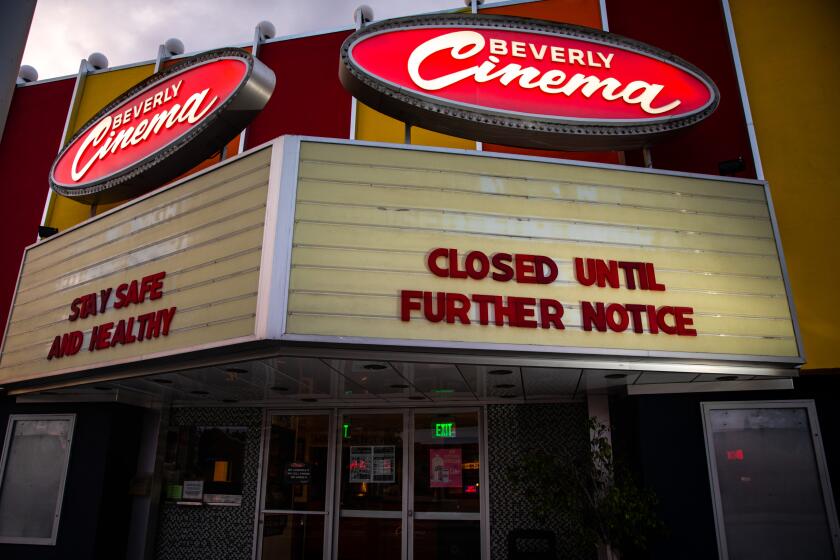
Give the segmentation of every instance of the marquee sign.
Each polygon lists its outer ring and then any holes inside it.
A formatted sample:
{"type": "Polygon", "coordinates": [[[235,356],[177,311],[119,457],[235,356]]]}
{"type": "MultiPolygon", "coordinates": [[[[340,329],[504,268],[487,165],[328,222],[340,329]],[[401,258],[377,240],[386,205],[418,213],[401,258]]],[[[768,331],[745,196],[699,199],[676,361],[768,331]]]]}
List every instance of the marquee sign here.
{"type": "Polygon", "coordinates": [[[372,24],[349,36],[342,46],[339,75],[343,85],[361,101],[378,110],[406,122],[448,134],[490,142],[527,147],[562,149],[625,149],[648,145],[654,138],[693,124],[713,113],[719,101],[719,92],[711,79],[693,65],[669,53],[640,42],[590,28],[537,20],[498,16],[451,14],[401,18],[372,24]]]}
{"type": "Polygon", "coordinates": [[[60,194],[88,203],[112,202],[126,199],[159,186],[183,173],[218,151],[247,125],[265,105],[273,92],[276,77],[270,69],[243,50],[227,48],[206,52],[149,77],[113,101],[81,128],[59,154],[50,172],[51,187],[60,194]]]}
{"type": "Polygon", "coordinates": [[[722,361],[802,363],[767,192],[763,183],[544,161],[522,160],[493,154],[445,153],[432,150],[301,140],[294,208],[292,236],[281,232],[276,247],[285,247],[289,265],[284,335],[295,342],[505,351],[722,361]]]}

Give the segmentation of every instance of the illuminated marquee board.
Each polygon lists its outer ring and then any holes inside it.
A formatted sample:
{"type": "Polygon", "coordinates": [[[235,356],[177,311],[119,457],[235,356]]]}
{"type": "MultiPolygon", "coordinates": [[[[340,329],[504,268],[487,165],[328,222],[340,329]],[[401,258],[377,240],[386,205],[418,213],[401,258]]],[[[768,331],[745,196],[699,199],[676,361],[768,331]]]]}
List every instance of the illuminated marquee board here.
{"type": "Polygon", "coordinates": [[[529,161],[496,156],[311,141],[300,142],[293,235],[290,241],[291,261],[285,335],[295,340],[328,342],[634,356],[652,356],[800,363],[799,347],[766,191],[763,183],[545,161],[529,161]]]}
{"type": "Polygon", "coordinates": [[[78,131],[58,156],[50,172],[50,184],[57,193],[88,203],[112,202],[126,199],[159,186],[183,173],[218,151],[247,125],[266,104],[274,89],[275,75],[269,68],[241,49],[221,49],[198,55],[144,80],[109,104],[78,131]]]}
{"type": "Polygon", "coordinates": [[[272,145],[242,156],[118,208],[26,249],[0,355],[0,381],[3,385],[176,355],[196,349],[222,346],[257,338],[257,301],[272,150],[272,145]]]}
{"type": "Polygon", "coordinates": [[[343,43],[339,76],[346,89],[369,106],[408,123],[449,134],[501,144],[573,150],[639,147],[650,143],[651,139],[696,123],[715,111],[719,98],[716,86],[702,71],[674,55],[634,40],[589,28],[543,21],[499,16],[452,14],[409,17],[373,23],[352,35],[343,43]]]}

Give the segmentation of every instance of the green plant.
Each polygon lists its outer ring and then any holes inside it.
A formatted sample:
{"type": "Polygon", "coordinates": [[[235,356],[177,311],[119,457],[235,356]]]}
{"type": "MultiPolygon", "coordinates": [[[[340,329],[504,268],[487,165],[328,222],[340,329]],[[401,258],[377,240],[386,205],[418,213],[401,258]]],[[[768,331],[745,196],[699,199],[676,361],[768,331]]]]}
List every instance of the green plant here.
{"type": "Polygon", "coordinates": [[[652,491],[639,486],[627,470],[616,465],[606,426],[591,417],[587,424],[591,435],[589,454],[576,455],[572,453],[552,454],[540,450],[526,454],[516,469],[516,474],[533,505],[535,514],[543,521],[553,514],[564,512],[570,520],[573,536],[590,546],[607,545],[620,552],[643,551],[648,547],[650,539],[664,528],[655,513],[656,497],[652,491]]]}

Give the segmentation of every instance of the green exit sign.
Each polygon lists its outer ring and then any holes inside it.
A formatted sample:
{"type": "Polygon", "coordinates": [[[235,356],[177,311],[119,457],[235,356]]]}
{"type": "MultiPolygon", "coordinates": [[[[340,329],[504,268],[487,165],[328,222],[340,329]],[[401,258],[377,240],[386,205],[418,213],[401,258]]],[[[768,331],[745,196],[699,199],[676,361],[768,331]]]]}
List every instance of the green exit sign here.
{"type": "Polygon", "coordinates": [[[456,427],[454,422],[434,422],[434,437],[439,438],[452,438],[456,437],[456,427]]]}

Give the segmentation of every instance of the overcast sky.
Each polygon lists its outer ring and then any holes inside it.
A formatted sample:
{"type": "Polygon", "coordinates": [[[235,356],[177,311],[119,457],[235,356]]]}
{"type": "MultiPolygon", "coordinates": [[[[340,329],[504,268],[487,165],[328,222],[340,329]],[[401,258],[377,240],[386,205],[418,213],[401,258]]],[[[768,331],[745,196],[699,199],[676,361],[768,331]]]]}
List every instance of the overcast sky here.
{"type": "Polygon", "coordinates": [[[354,7],[364,3],[371,6],[377,19],[462,7],[463,0],[101,0],[38,0],[34,17],[22,63],[35,66],[41,79],[77,73],[80,60],[95,51],[105,53],[112,67],[154,58],[159,44],[172,36],[184,41],[187,53],[251,41],[255,25],[262,20],[269,20],[276,26],[278,36],[329,29],[352,24],[354,7]]]}

